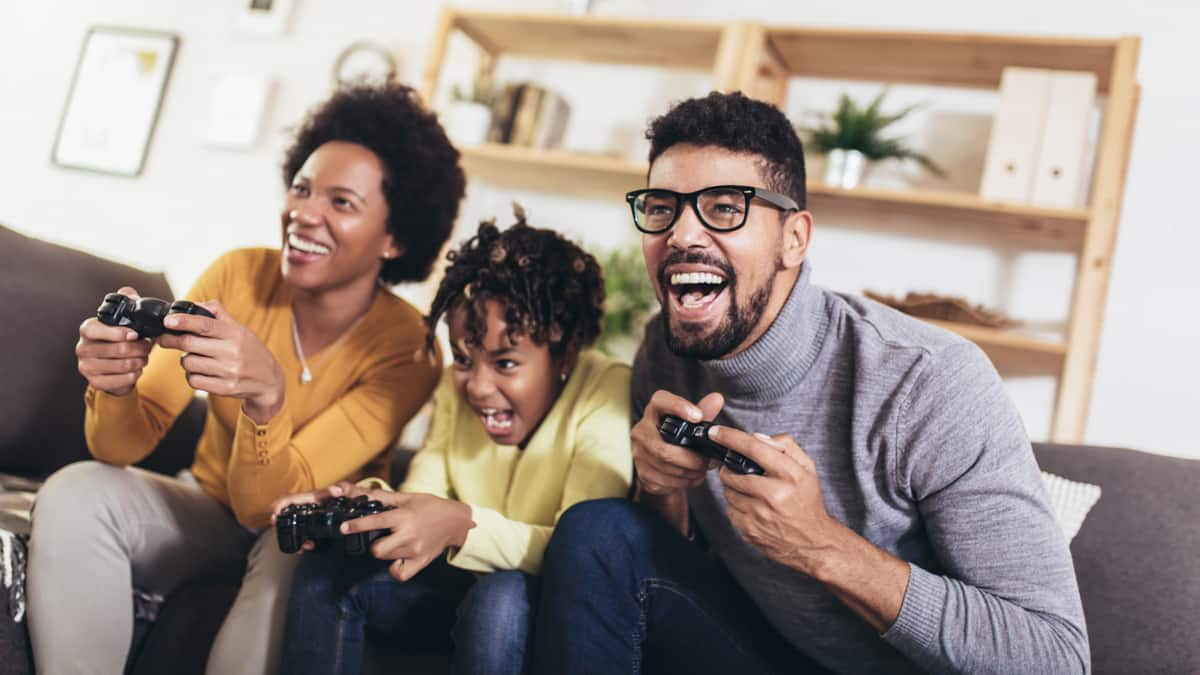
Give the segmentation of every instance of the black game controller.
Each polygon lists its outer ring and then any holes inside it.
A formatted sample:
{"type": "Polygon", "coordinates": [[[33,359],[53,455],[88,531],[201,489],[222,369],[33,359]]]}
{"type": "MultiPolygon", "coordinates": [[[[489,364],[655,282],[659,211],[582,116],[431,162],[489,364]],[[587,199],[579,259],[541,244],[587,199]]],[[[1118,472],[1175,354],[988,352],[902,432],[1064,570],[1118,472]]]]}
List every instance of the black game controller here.
{"type": "Polygon", "coordinates": [[[106,325],[132,328],[142,338],[154,338],[164,333],[179,335],[184,332],[164,328],[162,321],[169,314],[184,314],[204,316],[211,318],[216,318],[210,311],[199,305],[185,300],[181,300],[170,303],[160,299],[149,297],[135,299],[129,296],[118,293],[108,293],[97,311],[97,318],[106,325]]]}
{"type": "Polygon", "coordinates": [[[672,415],[665,415],[659,425],[659,434],[666,442],[690,449],[698,453],[718,460],[737,474],[746,474],[763,475],[764,471],[761,466],[737,452],[720,445],[708,437],[708,430],[713,424],[709,422],[690,423],[672,415]]]}
{"type": "Polygon", "coordinates": [[[319,503],[291,504],[276,517],[276,529],[279,548],[284,553],[295,553],[301,549],[305,541],[312,540],[320,551],[332,544],[340,542],[342,551],[350,555],[361,555],[368,552],[371,543],[389,533],[386,529],[375,530],[345,535],[340,532],[341,523],[361,517],[383,512],[392,509],[376,500],[370,500],[364,495],[352,499],[343,497],[330,498],[319,503]]]}

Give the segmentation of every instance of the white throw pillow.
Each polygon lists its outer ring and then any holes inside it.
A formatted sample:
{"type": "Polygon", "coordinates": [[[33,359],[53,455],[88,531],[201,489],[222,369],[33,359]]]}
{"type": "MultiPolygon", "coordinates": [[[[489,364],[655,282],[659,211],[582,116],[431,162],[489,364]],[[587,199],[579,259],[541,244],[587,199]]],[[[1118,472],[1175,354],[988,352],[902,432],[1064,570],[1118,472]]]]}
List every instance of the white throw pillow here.
{"type": "Polygon", "coordinates": [[[1041,473],[1048,495],[1051,508],[1069,543],[1075,537],[1089,512],[1100,498],[1102,489],[1098,486],[1071,480],[1043,471],[1041,473]]]}

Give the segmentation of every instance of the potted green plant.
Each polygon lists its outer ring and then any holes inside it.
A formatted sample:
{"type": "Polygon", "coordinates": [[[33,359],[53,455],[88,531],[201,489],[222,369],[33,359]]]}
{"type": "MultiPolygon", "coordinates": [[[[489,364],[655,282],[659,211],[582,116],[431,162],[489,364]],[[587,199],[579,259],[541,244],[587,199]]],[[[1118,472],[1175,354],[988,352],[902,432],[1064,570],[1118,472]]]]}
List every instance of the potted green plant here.
{"type": "Polygon", "coordinates": [[[447,134],[453,143],[463,147],[478,145],[485,141],[491,124],[494,95],[491,78],[487,73],[480,72],[468,88],[455,84],[451,91],[451,102],[444,121],[447,134]]]}
{"type": "Polygon", "coordinates": [[[809,137],[808,146],[810,150],[827,158],[824,183],[834,187],[853,188],[860,182],[868,162],[888,159],[913,160],[937,176],[944,176],[945,172],[926,155],[910,148],[901,137],[883,137],[884,130],[919,108],[921,104],[912,105],[890,115],[880,112],[887,91],[885,87],[864,109],[846,94],[841,95],[837,108],[833,113],[822,115],[823,123],[815,128],[803,129],[809,137]]]}
{"type": "Polygon", "coordinates": [[[612,249],[596,256],[603,270],[606,299],[602,329],[596,345],[601,351],[631,363],[641,341],[643,328],[647,319],[659,307],[652,283],[647,273],[640,247],[634,247],[612,249]]]}

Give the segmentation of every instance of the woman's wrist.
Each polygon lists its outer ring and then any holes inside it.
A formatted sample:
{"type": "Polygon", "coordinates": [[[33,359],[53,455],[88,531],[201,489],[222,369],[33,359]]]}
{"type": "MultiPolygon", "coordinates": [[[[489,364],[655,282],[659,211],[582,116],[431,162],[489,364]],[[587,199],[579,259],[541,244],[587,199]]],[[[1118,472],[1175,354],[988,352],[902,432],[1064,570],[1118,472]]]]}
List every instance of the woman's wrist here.
{"type": "Polygon", "coordinates": [[[243,404],[243,409],[246,415],[259,425],[263,425],[269,422],[282,408],[284,400],[284,389],[282,385],[278,385],[261,394],[247,398],[243,404]]]}

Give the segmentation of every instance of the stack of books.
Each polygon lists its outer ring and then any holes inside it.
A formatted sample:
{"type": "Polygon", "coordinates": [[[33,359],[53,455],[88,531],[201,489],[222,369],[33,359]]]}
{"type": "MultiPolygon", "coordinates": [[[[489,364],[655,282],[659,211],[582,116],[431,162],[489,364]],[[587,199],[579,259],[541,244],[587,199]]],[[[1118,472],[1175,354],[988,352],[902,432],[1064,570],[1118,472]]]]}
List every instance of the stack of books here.
{"type": "Polygon", "coordinates": [[[559,147],[562,142],[570,112],[570,105],[562,96],[543,87],[529,83],[513,83],[505,86],[493,106],[493,117],[487,141],[543,149],[559,147]]]}

